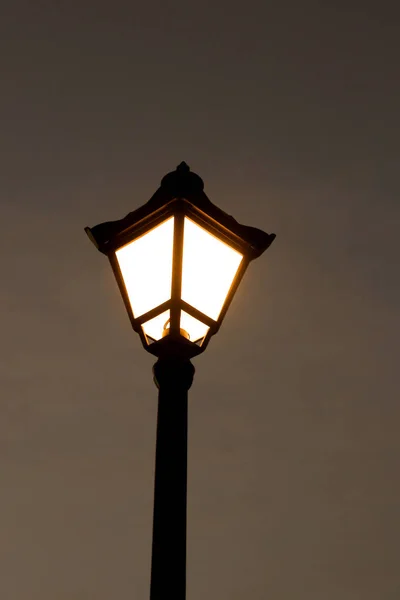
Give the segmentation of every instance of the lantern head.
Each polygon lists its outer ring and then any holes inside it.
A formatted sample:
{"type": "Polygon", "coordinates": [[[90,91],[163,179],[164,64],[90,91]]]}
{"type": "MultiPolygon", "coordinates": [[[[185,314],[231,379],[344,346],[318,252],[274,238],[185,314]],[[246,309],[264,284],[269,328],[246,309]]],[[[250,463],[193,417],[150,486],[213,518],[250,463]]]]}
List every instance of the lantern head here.
{"type": "Polygon", "coordinates": [[[204,351],[211,337],[218,331],[229,305],[250,261],[259,256],[269,247],[275,237],[258,229],[244,226],[213,204],[205,194],[202,178],[191,172],[186,163],[181,163],[176,170],[164,177],[158,190],[148,202],[119,221],[107,222],[84,230],[100,252],[108,256],[133,328],[140,336],[145,349],[158,357],[178,355],[189,359],[204,351]]]}

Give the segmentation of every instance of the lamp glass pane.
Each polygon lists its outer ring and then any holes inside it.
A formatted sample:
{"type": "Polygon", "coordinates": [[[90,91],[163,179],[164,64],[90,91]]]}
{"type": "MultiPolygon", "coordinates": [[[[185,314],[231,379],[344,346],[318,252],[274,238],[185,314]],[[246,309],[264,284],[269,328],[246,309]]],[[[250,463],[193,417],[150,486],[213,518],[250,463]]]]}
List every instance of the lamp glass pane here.
{"type": "Polygon", "coordinates": [[[185,330],[189,335],[190,341],[195,342],[205,337],[209,329],[209,327],[200,321],[183,311],[181,311],[180,325],[181,329],[185,330]]]}
{"type": "Polygon", "coordinates": [[[138,317],[168,300],[171,296],[174,217],[172,217],[139,238],[127,244],[116,251],[116,255],[128,295],[134,317],[138,317]]]}
{"type": "Polygon", "coordinates": [[[162,338],[162,336],[170,317],[170,311],[168,310],[143,324],[142,327],[146,335],[150,337],[156,341],[162,338]]]}
{"type": "Polygon", "coordinates": [[[242,259],[244,256],[185,216],[182,276],[182,299],[200,311],[216,321],[219,316],[242,259]]]}

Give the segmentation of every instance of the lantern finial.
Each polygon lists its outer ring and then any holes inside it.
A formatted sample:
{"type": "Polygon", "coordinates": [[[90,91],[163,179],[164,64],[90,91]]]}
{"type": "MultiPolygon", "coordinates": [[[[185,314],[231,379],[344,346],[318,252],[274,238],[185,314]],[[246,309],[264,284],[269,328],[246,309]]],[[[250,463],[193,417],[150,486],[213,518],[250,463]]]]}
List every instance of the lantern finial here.
{"type": "Polygon", "coordinates": [[[185,162],[181,162],[176,169],[176,170],[169,173],[162,179],[161,184],[162,188],[175,196],[180,196],[184,197],[190,194],[202,192],[204,188],[204,182],[198,175],[190,171],[190,167],[185,162]]]}

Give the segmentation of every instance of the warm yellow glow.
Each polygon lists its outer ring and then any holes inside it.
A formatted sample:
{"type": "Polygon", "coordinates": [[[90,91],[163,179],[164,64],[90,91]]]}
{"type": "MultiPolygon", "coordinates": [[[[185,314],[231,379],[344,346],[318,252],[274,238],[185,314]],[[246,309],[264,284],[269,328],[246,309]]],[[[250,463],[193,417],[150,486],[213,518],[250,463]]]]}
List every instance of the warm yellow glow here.
{"type": "MultiPolygon", "coordinates": [[[[189,340],[195,342],[203,338],[207,334],[209,327],[203,323],[194,318],[186,312],[181,311],[180,324],[180,328],[186,331],[189,335],[189,340]]],[[[142,325],[144,331],[148,336],[157,341],[157,340],[161,339],[165,330],[169,330],[170,326],[170,311],[168,310],[147,322],[142,325]]]]}
{"type": "MultiPolygon", "coordinates": [[[[182,272],[182,299],[212,319],[217,320],[239,267],[243,258],[241,254],[188,218],[185,218],[182,272]]],[[[137,239],[117,250],[116,255],[135,319],[148,312],[171,298],[174,222],[173,216],[137,239]]],[[[193,342],[200,340],[207,334],[209,327],[186,312],[181,311],[180,327],[189,334],[189,339],[193,342]]],[[[162,338],[164,330],[169,327],[170,310],[168,310],[141,325],[145,334],[156,341],[162,338]]]]}
{"type": "Polygon", "coordinates": [[[239,266],[243,258],[241,254],[186,217],[184,225],[184,246],[182,272],[182,299],[211,318],[217,321],[224,303],[239,266]]]}
{"type": "Polygon", "coordinates": [[[127,291],[134,317],[138,317],[166,301],[170,299],[171,293],[173,238],[174,218],[172,217],[139,238],[129,243],[116,251],[116,255],[127,291]]]}
{"type": "Polygon", "coordinates": [[[170,311],[168,310],[147,322],[143,324],[142,328],[147,335],[156,341],[162,338],[163,333],[167,323],[168,323],[170,316],[170,311]]]}
{"type": "Polygon", "coordinates": [[[195,342],[202,338],[208,333],[209,327],[200,321],[194,318],[186,312],[182,311],[181,312],[180,327],[188,333],[190,341],[195,342]]]}

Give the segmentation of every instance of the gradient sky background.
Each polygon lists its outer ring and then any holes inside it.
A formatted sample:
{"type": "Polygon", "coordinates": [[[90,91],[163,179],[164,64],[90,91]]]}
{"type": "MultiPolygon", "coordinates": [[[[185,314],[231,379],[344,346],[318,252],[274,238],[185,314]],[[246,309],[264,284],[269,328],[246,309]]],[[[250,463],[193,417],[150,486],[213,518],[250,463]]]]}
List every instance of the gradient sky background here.
{"type": "Polygon", "coordinates": [[[250,267],[222,328],[204,355],[194,360],[197,371],[190,401],[188,528],[188,599],[229,600],[398,600],[400,595],[399,364],[400,311],[399,252],[400,203],[399,196],[400,25],[397,2],[250,1],[246,2],[61,2],[4,1],[0,20],[1,126],[1,290],[2,340],[0,426],[0,597],[6,600],[148,599],[149,587],[157,391],[151,378],[152,359],[131,329],[105,256],[97,253],[84,234],[84,226],[121,217],[149,199],[163,175],[184,160],[203,177],[209,198],[239,220],[278,234],[270,250],[250,267]]]}

